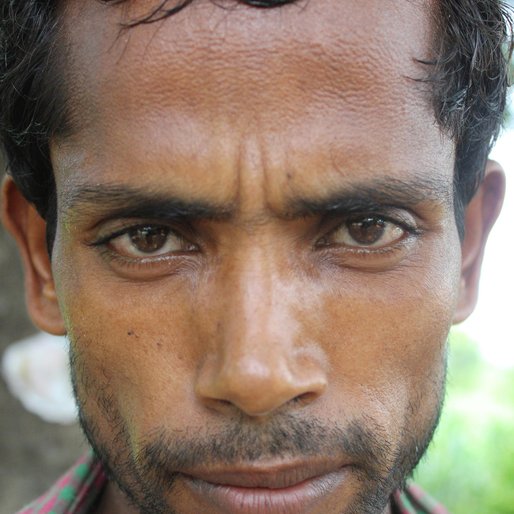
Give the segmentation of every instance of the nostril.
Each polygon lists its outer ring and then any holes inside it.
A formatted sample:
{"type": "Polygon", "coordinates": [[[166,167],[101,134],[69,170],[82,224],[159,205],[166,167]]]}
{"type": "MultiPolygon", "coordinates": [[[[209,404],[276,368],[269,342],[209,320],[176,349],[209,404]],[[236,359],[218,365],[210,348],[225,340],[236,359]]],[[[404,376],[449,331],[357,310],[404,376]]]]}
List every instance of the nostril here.
{"type": "Polygon", "coordinates": [[[208,398],[207,401],[212,404],[218,406],[222,408],[227,408],[233,406],[233,402],[220,398],[208,398]]]}
{"type": "Polygon", "coordinates": [[[300,395],[299,395],[293,399],[293,402],[298,404],[305,405],[309,404],[316,400],[319,395],[313,392],[307,392],[300,395]]]}
{"type": "Polygon", "coordinates": [[[262,417],[282,407],[301,408],[313,403],[322,396],[328,385],[324,367],[312,358],[306,358],[305,351],[293,353],[277,350],[277,345],[272,348],[273,352],[281,351],[278,355],[273,354],[269,348],[256,350],[252,352],[239,353],[224,355],[218,360],[213,359],[204,363],[195,385],[195,392],[198,398],[206,408],[228,415],[236,409],[252,417],[262,417]]]}

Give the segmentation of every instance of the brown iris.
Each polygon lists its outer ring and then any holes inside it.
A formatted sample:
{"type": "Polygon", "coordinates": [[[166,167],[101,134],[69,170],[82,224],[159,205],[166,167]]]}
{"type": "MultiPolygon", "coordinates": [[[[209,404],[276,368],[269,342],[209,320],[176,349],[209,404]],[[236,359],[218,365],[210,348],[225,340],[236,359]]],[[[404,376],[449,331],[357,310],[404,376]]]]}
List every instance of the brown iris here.
{"type": "Polygon", "coordinates": [[[129,234],[131,242],[138,251],[145,253],[152,253],[158,251],[166,244],[169,233],[169,229],[165,227],[142,226],[131,230],[129,234]]]}
{"type": "Polygon", "coordinates": [[[361,245],[371,245],[379,241],[384,234],[386,226],[386,222],[382,219],[377,217],[368,217],[366,218],[347,222],[348,232],[354,241],[361,245]]]}

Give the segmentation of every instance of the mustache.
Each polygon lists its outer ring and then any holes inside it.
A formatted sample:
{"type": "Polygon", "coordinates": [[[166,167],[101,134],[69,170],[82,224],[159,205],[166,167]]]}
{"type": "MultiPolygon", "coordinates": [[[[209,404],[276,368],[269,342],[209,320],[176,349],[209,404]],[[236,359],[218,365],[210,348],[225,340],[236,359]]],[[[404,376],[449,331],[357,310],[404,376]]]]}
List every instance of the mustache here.
{"type": "Polygon", "coordinates": [[[192,435],[170,433],[163,429],[155,431],[145,439],[135,457],[136,465],[142,472],[163,473],[169,478],[171,474],[198,467],[217,467],[283,458],[306,460],[313,457],[320,458],[339,458],[369,472],[383,467],[391,450],[386,431],[372,419],[365,416],[349,423],[343,428],[333,424],[322,423],[315,419],[300,419],[295,416],[284,414],[265,424],[258,424],[240,421],[215,432],[195,434],[193,430],[186,431],[192,435]]]}

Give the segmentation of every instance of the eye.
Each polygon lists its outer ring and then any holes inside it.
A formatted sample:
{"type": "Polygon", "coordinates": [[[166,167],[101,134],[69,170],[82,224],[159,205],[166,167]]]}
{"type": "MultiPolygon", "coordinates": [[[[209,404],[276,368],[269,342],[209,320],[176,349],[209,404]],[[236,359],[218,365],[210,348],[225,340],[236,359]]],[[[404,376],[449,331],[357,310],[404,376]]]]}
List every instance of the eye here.
{"type": "Polygon", "coordinates": [[[349,219],[325,237],[323,243],[330,245],[330,244],[341,245],[352,248],[380,248],[388,246],[401,240],[406,235],[407,230],[399,224],[380,216],[373,215],[349,219]]]}
{"type": "Polygon", "coordinates": [[[106,243],[106,247],[110,250],[122,256],[129,258],[149,258],[161,256],[176,252],[184,252],[196,249],[196,247],[174,231],[170,227],[155,225],[140,225],[142,226],[131,227],[111,237],[106,243]]]}

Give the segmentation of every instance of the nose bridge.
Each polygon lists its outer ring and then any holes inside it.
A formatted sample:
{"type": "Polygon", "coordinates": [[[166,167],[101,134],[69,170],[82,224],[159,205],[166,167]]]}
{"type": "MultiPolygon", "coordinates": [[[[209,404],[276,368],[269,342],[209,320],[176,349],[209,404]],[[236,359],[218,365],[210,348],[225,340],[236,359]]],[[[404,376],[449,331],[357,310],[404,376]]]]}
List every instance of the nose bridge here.
{"type": "MultiPolygon", "coordinates": [[[[228,355],[246,357],[257,356],[268,353],[285,354],[291,347],[297,328],[293,317],[288,312],[288,298],[277,261],[279,257],[271,255],[274,251],[264,246],[239,261],[230,272],[230,279],[226,282],[228,303],[223,321],[225,332],[223,351],[228,355]]],[[[268,362],[270,366],[275,362],[268,362]]]]}
{"type": "Polygon", "coordinates": [[[296,399],[311,400],[321,394],[327,384],[320,364],[306,357],[301,347],[302,327],[294,312],[296,298],[293,278],[288,272],[279,250],[263,244],[258,249],[253,248],[252,252],[234,261],[223,277],[222,293],[225,299],[222,303],[218,319],[219,329],[215,346],[215,354],[206,364],[200,375],[197,386],[197,393],[212,405],[229,403],[251,416],[265,415],[296,399]]]}

